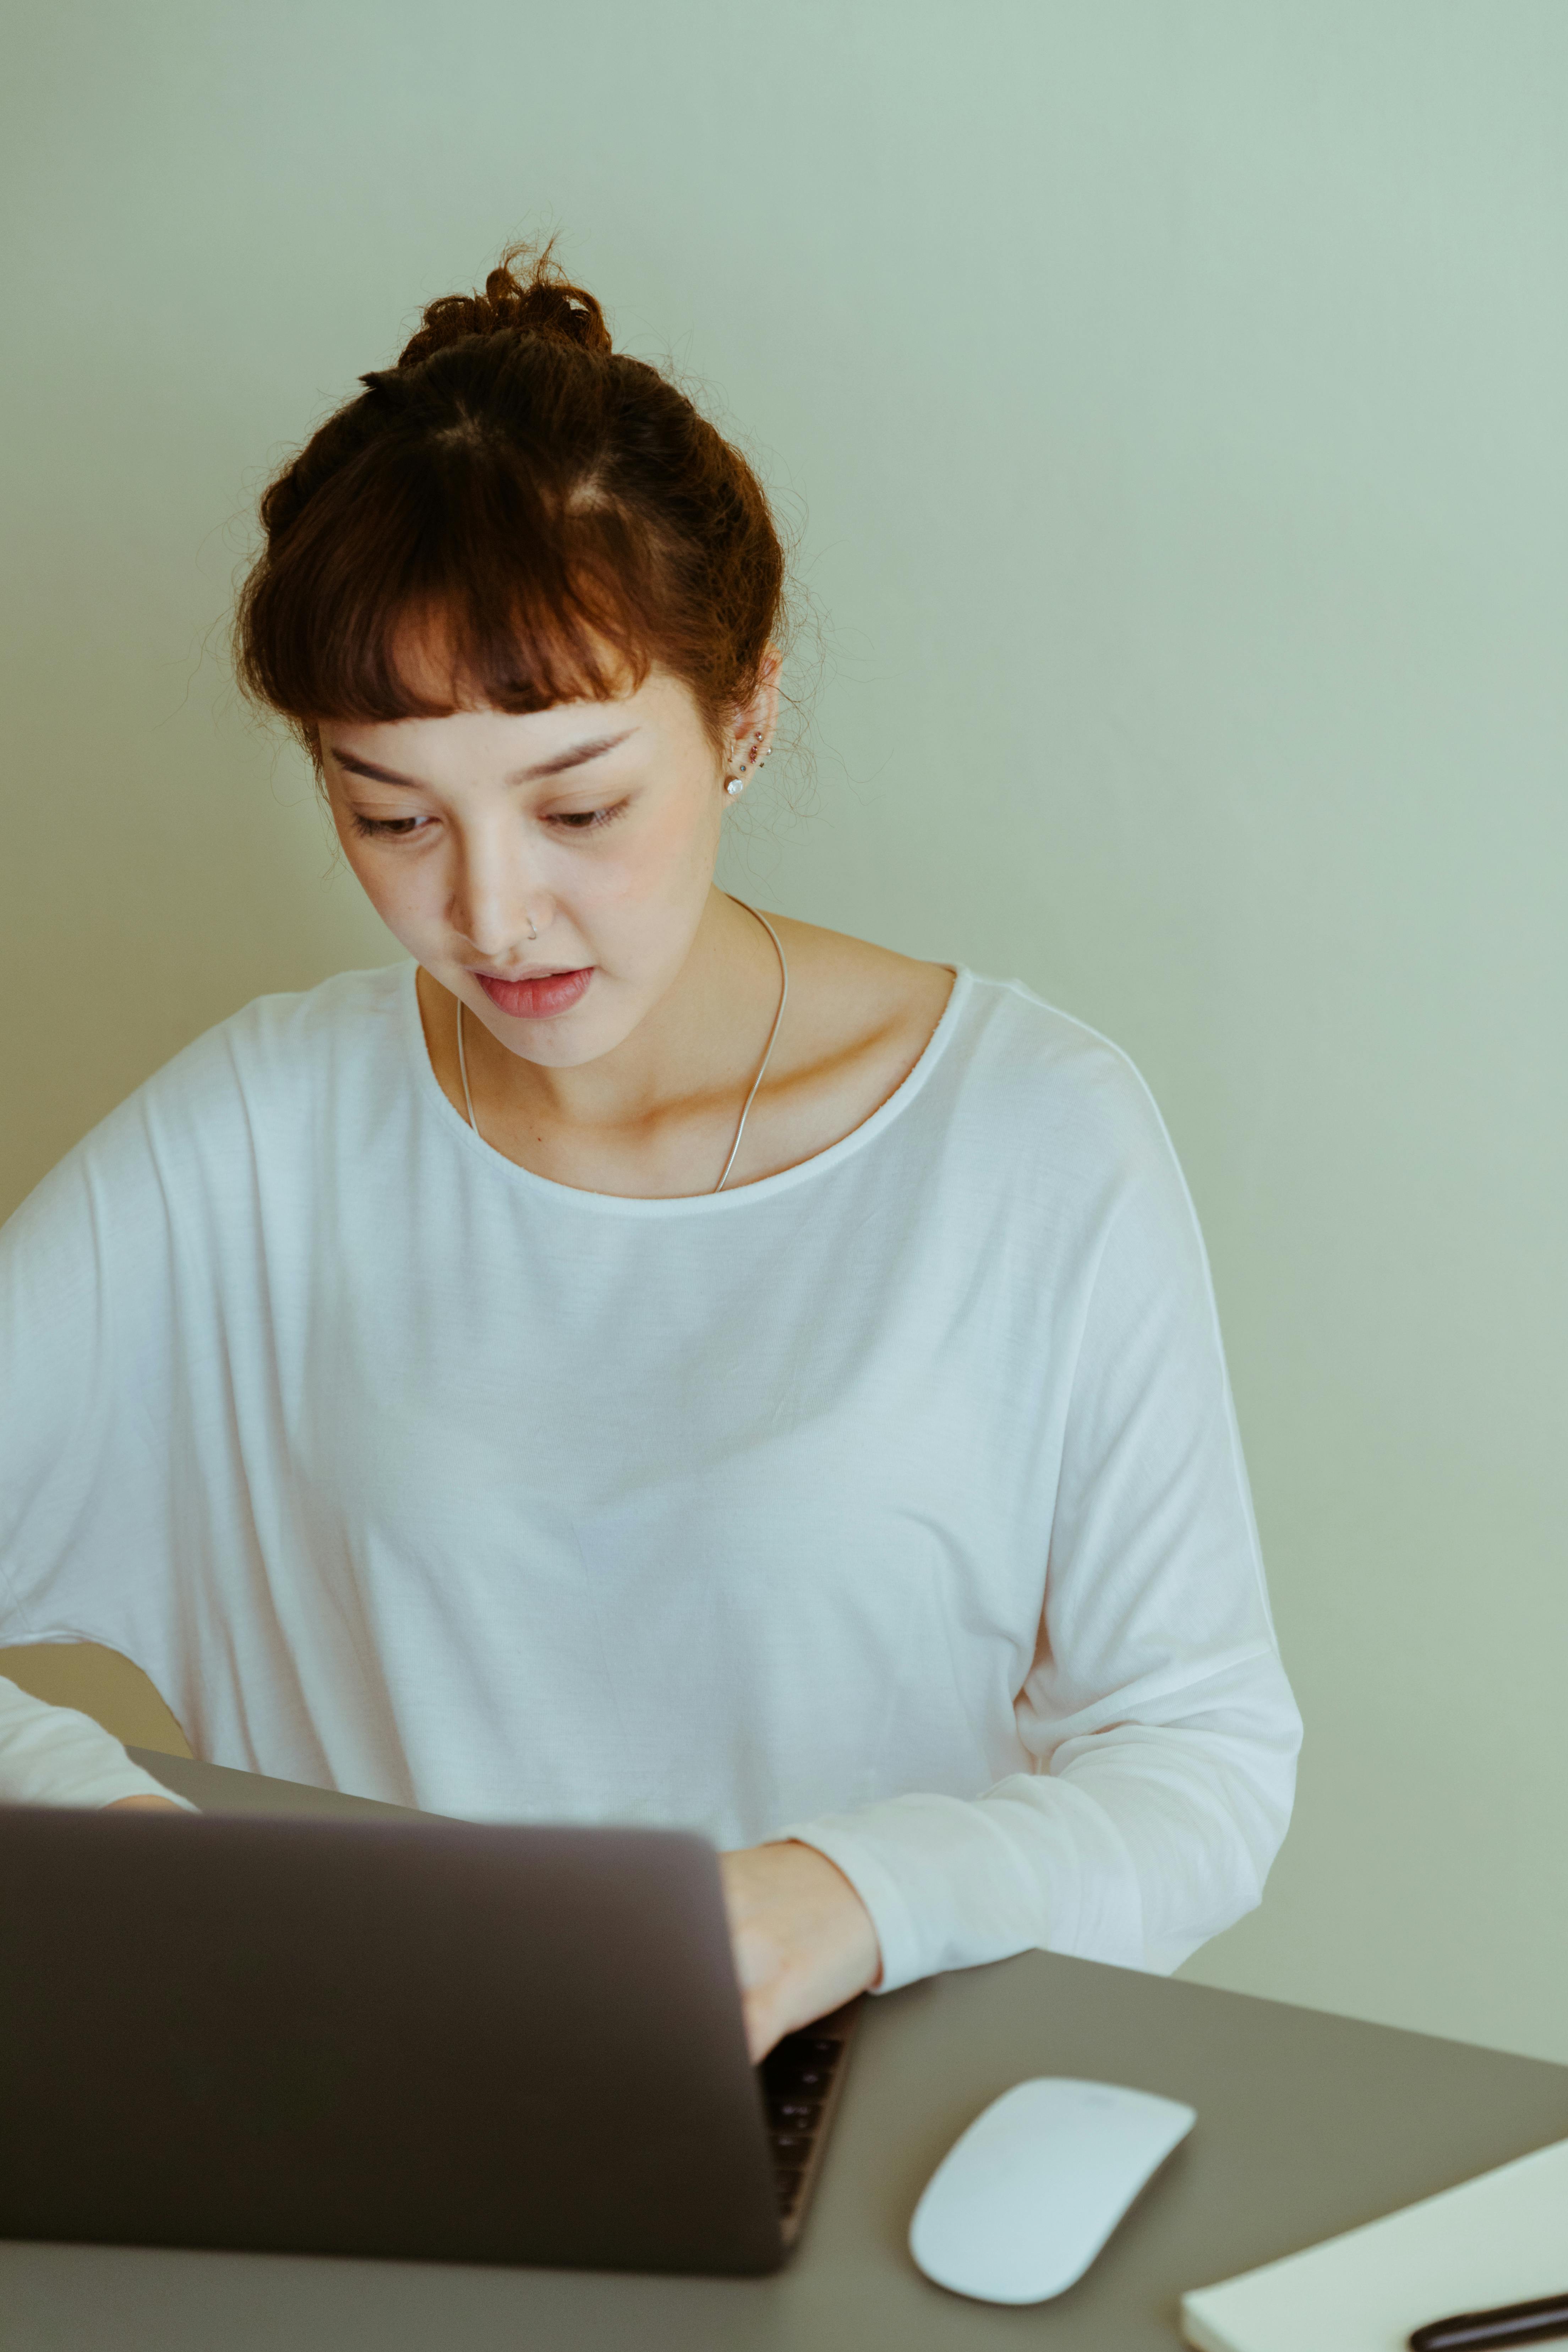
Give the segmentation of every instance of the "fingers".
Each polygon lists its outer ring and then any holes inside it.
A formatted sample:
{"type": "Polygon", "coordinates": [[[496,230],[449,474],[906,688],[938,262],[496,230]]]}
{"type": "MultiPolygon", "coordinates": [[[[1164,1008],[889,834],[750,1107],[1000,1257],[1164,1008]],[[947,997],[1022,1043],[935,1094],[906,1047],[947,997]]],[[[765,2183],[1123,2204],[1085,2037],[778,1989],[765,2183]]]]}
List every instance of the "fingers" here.
{"type": "Polygon", "coordinates": [[[842,2005],[841,2000],[781,1979],[742,1994],[742,2009],[749,2053],[753,2064],[760,2063],[782,2038],[842,2005]]]}
{"type": "Polygon", "coordinates": [[[791,1985],[785,1977],[773,1977],[742,1993],[742,2009],[749,2052],[752,2064],[760,2063],[784,2034],[826,2012],[838,2003],[799,1998],[802,1987],[791,1985]]]}

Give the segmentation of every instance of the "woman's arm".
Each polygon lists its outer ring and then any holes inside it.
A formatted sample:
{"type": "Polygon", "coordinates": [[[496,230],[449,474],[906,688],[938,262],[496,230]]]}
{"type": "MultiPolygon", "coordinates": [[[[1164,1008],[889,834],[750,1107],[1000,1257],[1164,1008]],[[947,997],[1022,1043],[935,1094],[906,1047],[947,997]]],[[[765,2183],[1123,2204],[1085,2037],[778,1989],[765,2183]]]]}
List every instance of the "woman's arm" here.
{"type": "MultiPolygon", "coordinates": [[[[170,1216],[143,1106],[134,1097],[61,1161],[0,1231],[0,1645],[94,1639],[135,1657],[138,1602],[150,1559],[165,1559],[163,1491],[173,1454],[167,1424],[171,1273],[167,1242],[170,1216]]],[[[119,1741],[80,1713],[45,1705],[0,1680],[0,1802],[94,1807],[129,1801],[192,1810],[130,1760],[119,1741]]]]}
{"type": "Polygon", "coordinates": [[[948,1969],[981,1964],[1034,1947],[1164,1973],[1258,1903],[1267,1872],[1289,1822],[1298,1729],[1294,1706],[1277,1661],[1258,1656],[1191,1696],[1185,1719],[1127,1689],[1110,1700],[1118,1719],[1059,1747],[1038,1774],[1015,1774],[972,1800],[920,1792],[797,1826],[792,1834],[833,1860],[856,1890],[871,1920],[882,1957],[884,1990],[948,1969]]]}
{"type": "Polygon", "coordinates": [[[1142,1088],[1121,1097],[1120,1171],[1101,1226],[1070,1375],[1034,1660],[1014,1701],[1019,1739],[1035,1764],[970,1797],[917,1791],[784,1830],[836,1864],[867,1907],[881,1951],[883,1988],[1035,1947],[1163,1972],[1256,1906],[1290,1816],[1300,1724],[1275,1643],[1206,1264],[1192,1207],[1163,1129],[1142,1088]]]}
{"type": "Polygon", "coordinates": [[[98,1808],[125,1803],[164,1805],[174,1810],[195,1811],[163,1789],[153,1776],[132,1762],[119,1740],[82,1714],[42,1702],[0,1677],[0,1803],[98,1808]]]}

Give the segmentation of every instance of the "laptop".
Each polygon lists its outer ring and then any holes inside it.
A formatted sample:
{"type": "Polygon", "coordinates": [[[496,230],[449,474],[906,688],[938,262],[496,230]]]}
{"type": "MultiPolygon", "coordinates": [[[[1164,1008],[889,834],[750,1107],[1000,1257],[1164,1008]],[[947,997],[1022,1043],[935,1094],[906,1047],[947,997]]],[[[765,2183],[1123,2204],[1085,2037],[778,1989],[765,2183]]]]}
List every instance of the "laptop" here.
{"type": "Polygon", "coordinates": [[[735,2275],[776,2269],[799,2234],[844,2075],[858,2003],[784,2041],[758,2069],[748,2059],[714,1849],[699,1836],[664,1830],[156,1815],[18,1808],[0,1811],[0,2235],[15,2238],[735,2275]]]}

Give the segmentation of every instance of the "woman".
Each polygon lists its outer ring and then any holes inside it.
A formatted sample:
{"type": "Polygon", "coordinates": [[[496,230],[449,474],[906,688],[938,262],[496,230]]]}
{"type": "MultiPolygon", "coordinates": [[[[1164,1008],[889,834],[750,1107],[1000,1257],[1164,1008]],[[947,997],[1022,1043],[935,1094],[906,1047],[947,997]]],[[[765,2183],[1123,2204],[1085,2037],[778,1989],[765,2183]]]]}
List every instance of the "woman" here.
{"type": "MultiPolygon", "coordinates": [[[[763,493],[744,461],[656,371],[613,351],[595,300],[513,253],[476,297],[437,301],[400,361],[321,427],[264,497],[265,544],[237,621],[241,677],[310,747],[348,862],[411,961],[255,1003],[190,1046],[73,1151],[12,1222],[4,1242],[4,1641],[93,1639],[147,1670],[203,1757],[456,1815],[696,1825],[720,1843],[753,2050],[856,1992],[1038,1946],[1164,1970],[1255,1904],[1289,1817],[1299,1724],[1276,1652],[1202,1246],[1169,1142],[1142,1083],[1113,1048],[1022,991],[750,910],[713,886],[723,814],[766,758],[776,721],[783,556],[763,493]]],[[[11,1693],[0,1767],[13,1798],[82,1803],[156,1797],[106,1736],[11,1693]]]]}

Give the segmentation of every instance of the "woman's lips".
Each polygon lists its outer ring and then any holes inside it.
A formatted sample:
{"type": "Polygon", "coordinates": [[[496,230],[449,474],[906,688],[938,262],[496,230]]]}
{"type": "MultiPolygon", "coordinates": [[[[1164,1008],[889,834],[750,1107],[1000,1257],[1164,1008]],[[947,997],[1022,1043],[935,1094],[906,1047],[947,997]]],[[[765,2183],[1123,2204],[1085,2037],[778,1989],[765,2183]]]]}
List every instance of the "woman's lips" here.
{"type": "Polygon", "coordinates": [[[593,977],[594,966],[574,970],[539,974],[510,982],[478,972],[473,975],[492,1003],[510,1017],[526,1019],[548,1018],[565,1012],[581,999],[593,977]]]}

